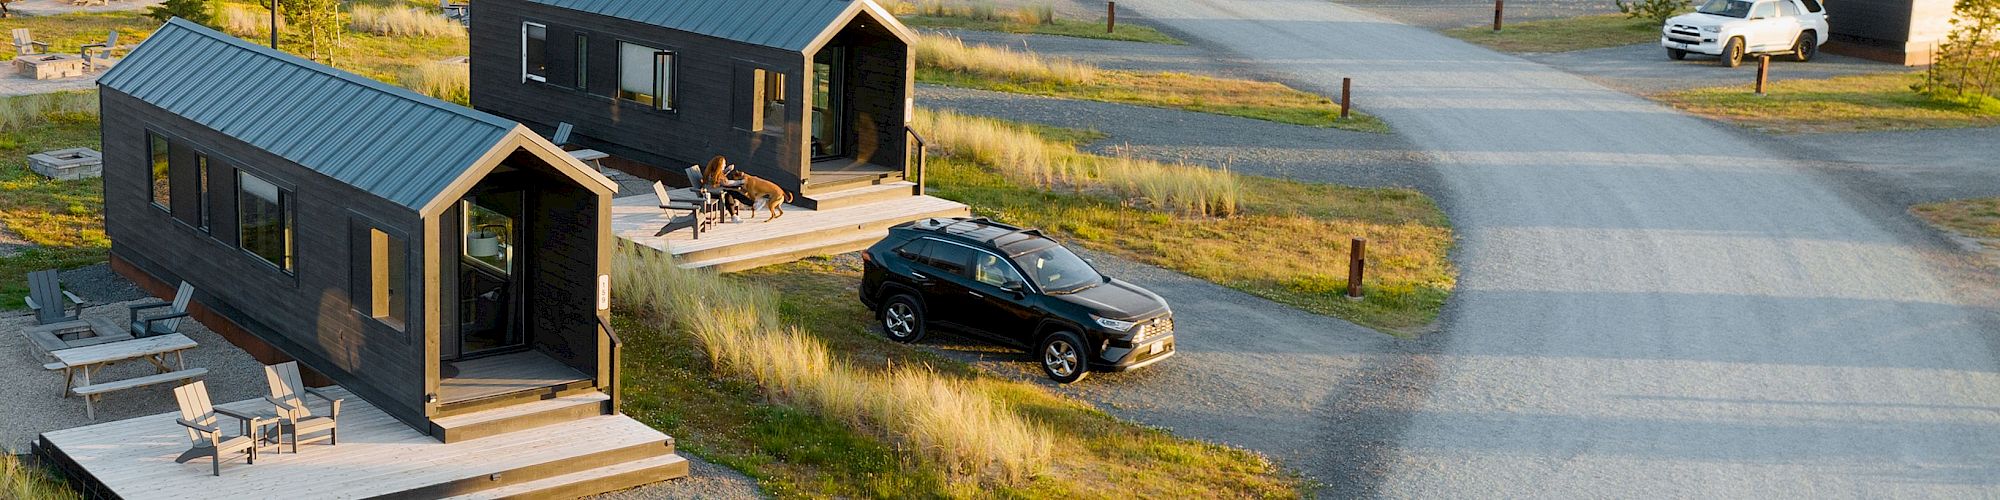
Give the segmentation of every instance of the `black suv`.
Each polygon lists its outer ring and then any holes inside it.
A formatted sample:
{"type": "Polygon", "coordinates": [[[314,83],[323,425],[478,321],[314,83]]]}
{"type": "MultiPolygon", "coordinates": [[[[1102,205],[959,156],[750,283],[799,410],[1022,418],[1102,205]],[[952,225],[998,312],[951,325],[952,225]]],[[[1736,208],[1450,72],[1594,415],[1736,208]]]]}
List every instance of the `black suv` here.
{"type": "Polygon", "coordinates": [[[1126,371],[1167,359],[1176,352],[1171,311],[1162,298],[1138,286],[1101,275],[1090,264],[1039,231],[1002,224],[983,218],[934,218],[892,226],[887,238],[863,252],[864,272],[859,298],[876,312],[889,339],[907,343],[922,339],[930,326],[943,326],[1032,351],[1049,377],[1060,383],[1075,382],[1092,371],[1126,371]]]}

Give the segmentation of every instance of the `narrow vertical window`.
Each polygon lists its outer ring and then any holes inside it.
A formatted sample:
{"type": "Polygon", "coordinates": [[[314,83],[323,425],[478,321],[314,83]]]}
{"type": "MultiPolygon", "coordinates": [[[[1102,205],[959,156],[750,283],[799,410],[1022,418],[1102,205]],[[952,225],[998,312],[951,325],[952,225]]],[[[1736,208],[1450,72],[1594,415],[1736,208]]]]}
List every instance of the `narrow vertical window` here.
{"type": "Polygon", "coordinates": [[[154,206],[162,210],[171,212],[170,196],[169,169],[170,162],[169,143],[167,139],[155,133],[148,131],[148,149],[150,164],[148,179],[151,199],[154,206]]]}
{"type": "Polygon", "coordinates": [[[658,109],[672,109],[673,103],[671,79],[672,53],[636,44],[621,42],[619,62],[619,97],[658,109]]]}
{"type": "Polygon", "coordinates": [[[579,32],[575,36],[575,88],[581,90],[588,91],[588,80],[589,70],[588,66],[589,54],[589,39],[587,34],[579,32]]]}
{"type": "Polygon", "coordinates": [[[292,272],[294,263],[293,226],[295,219],[291,193],[263,179],[244,171],[238,171],[238,193],[239,240],[241,248],[262,258],[286,272],[292,272]]]}
{"type": "Polygon", "coordinates": [[[529,81],[546,82],[547,70],[547,60],[545,51],[547,35],[545,26],[537,23],[523,23],[522,38],[523,81],[529,81]]]}
{"type": "Polygon", "coordinates": [[[368,268],[370,272],[369,277],[370,303],[368,307],[369,315],[391,327],[402,330],[407,320],[407,296],[404,289],[408,277],[406,245],[403,241],[379,230],[370,229],[369,256],[368,268]]]}
{"type": "Polygon", "coordinates": [[[760,111],[756,128],[768,132],[781,132],[785,123],[784,112],[786,102],[785,75],[779,72],[766,70],[758,70],[761,102],[759,106],[760,111]]]}
{"type": "Polygon", "coordinates": [[[210,212],[211,214],[209,183],[209,157],[204,154],[197,154],[196,158],[198,203],[196,209],[201,230],[206,231],[210,230],[210,212]]]}

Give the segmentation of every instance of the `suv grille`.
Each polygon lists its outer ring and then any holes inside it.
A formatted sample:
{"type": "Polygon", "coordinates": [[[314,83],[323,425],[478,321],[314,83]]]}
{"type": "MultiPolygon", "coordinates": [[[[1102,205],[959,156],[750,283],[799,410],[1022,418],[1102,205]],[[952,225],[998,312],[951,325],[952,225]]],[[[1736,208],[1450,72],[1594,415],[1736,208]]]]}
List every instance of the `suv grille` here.
{"type": "Polygon", "coordinates": [[[1155,338],[1173,333],[1174,323],[1171,314],[1152,321],[1141,327],[1138,335],[1134,337],[1133,342],[1142,342],[1148,339],[1155,338]]]}
{"type": "Polygon", "coordinates": [[[1701,39],[1700,31],[1697,27],[1687,25],[1673,24],[1668,31],[1668,38],[1674,41],[1691,44],[1699,44],[1701,39]]]}

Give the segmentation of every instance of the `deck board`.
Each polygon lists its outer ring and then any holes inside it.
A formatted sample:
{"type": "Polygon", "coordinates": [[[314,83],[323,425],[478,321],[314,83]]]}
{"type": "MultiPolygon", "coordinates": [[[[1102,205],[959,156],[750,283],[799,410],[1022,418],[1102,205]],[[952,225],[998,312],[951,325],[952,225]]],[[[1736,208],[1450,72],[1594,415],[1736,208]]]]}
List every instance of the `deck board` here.
{"type": "Polygon", "coordinates": [[[442,402],[453,403],[588,380],[586,375],[538,352],[528,351],[450,363],[459,370],[456,376],[440,379],[439,395],[442,402]]]}
{"type": "MultiPolygon", "coordinates": [[[[339,445],[307,444],[299,454],[261,454],[256,465],[245,465],[240,458],[224,464],[221,477],[212,476],[206,459],[178,465],[171,460],[190,445],[183,429],[173,422],[178,413],[166,413],[46,433],[43,437],[112,492],[124,498],[361,498],[390,494],[540,464],[569,460],[617,449],[664,441],[667,436],[625,416],[607,415],[557,424],[531,432],[515,432],[445,445],[397,420],[336,386],[325,391],[344,400],[339,445]]],[[[220,406],[245,411],[267,410],[268,403],[250,399],[220,406]]],[[[325,411],[323,400],[308,398],[317,411],[325,411]]]]}
{"type": "Polygon", "coordinates": [[[741,223],[723,223],[694,240],[691,231],[684,229],[661,235],[655,233],[671,219],[658,206],[657,200],[652,194],[614,199],[612,208],[613,232],[616,236],[678,256],[709,249],[754,243],[810,233],[832,233],[874,221],[914,217],[928,213],[964,208],[962,203],[929,196],[915,196],[893,200],[817,211],[786,205],[784,217],[765,223],[766,213],[760,210],[754,220],[747,218],[741,223]]]}

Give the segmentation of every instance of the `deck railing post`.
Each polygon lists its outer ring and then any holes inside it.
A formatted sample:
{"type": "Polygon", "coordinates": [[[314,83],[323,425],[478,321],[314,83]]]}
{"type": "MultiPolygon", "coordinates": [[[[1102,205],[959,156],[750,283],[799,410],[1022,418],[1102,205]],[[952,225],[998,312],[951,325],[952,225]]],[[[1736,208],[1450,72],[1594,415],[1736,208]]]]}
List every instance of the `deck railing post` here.
{"type": "Polygon", "coordinates": [[[1109,34],[1115,32],[1116,14],[1116,1],[1109,1],[1107,4],[1107,26],[1106,33],[1109,34]]]}
{"type": "Polygon", "coordinates": [[[906,126],[906,132],[915,143],[915,156],[914,177],[909,170],[906,165],[906,177],[912,177],[916,187],[915,195],[924,196],[926,191],[925,172],[927,165],[927,142],[913,128],[906,126]]]}
{"type": "Polygon", "coordinates": [[[609,345],[609,383],[605,384],[612,414],[619,414],[621,403],[621,395],[620,386],[622,382],[620,376],[622,360],[622,340],[606,320],[601,316],[596,316],[598,327],[605,340],[609,345]]]}

